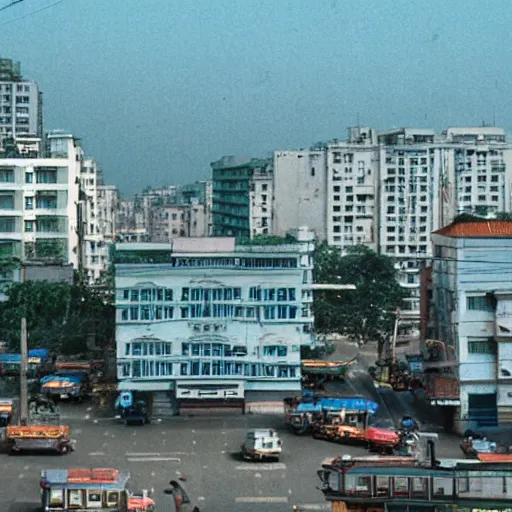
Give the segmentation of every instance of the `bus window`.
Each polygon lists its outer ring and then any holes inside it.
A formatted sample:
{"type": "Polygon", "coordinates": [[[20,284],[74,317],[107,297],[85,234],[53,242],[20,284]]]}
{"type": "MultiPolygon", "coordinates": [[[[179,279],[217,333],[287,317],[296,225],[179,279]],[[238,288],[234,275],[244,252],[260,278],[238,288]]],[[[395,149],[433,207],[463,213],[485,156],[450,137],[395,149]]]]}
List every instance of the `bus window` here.
{"type": "Polygon", "coordinates": [[[84,505],[83,495],[83,491],[81,490],[68,490],[68,504],[69,508],[82,508],[84,505]]]}
{"type": "Polygon", "coordinates": [[[90,508],[102,508],[101,491],[93,490],[88,490],[87,493],[87,507],[90,508]]]}
{"type": "Polygon", "coordinates": [[[377,476],[376,479],[376,495],[379,496],[389,496],[390,494],[389,477],[385,476],[377,476]]]}
{"type": "MultiPolygon", "coordinates": [[[[438,497],[451,496],[453,489],[453,480],[450,478],[434,477],[433,482],[433,493],[434,497],[438,497]]],[[[474,479],[471,480],[474,481],[474,479]]]]}
{"type": "Polygon", "coordinates": [[[412,493],[413,497],[425,497],[427,496],[428,488],[428,479],[426,478],[422,478],[416,477],[412,479],[412,493]]]}
{"type": "Polygon", "coordinates": [[[119,492],[117,491],[109,491],[107,494],[107,505],[110,507],[116,507],[119,503],[119,492]]]}
{"type": "Polygon", "coordinates": [[[408,496],[409,492],[408,478],[406,477],[395,477],[394,480],[394,496],[401,497],[408,496]]]}
{"type": "Polygon", "coordinates": [[[50,492],[50,506],[55,507],[64,507],[64,491],[61,489],[52,489],[50,492]]]}

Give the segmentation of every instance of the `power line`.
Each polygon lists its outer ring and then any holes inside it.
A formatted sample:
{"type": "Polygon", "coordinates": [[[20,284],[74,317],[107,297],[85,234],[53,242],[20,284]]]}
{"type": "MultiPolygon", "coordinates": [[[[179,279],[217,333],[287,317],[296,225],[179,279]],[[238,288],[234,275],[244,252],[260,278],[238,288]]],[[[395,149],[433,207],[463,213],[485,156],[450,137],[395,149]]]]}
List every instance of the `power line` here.
{"type": "MultiPolygon", "coordinates": [[[[0,24],[0,27],[25,19],[43,11],[59,4],[63,2],[65,0],[57,0],[57,1],[53,3],[36,10],[29,13],[25,15],[0,24]]],[[[15,0],[16,4],[24,0],[15,0]]],[[[6,6],[9,7],[15,4],[13,4],[6,6]]]]}
{"type": "Polygon", "coordinates": [[[25,0],[12,0],[11,3],[6,5],[2,7],[0,7],[0,11],[2,11],[14,6],[15,5],[24,1],[25,0]]]}

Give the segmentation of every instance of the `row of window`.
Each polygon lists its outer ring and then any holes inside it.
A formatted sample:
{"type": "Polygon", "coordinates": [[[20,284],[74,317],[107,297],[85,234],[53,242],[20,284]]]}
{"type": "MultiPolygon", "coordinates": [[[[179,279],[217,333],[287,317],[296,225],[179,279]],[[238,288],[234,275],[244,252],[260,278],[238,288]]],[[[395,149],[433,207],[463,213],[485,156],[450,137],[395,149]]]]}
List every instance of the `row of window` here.
{"type": "Polygon", "coordinates": [[[207,361],[195,360],[187,362],[175,363],[145,360],[134,360],[130,362],[123,362],[118,365],[120,378],[137,378],[162,377],[175,375],[184,376],[228,376],[251,377],[278,378],[296,378],[300,376],[300,370],[298,366],[288,365],[276,365],[260,363],[241,363],[232,361],[218,360],[207,361]]]}
{"type": "Polygon", "coordinates": [[[295,288],[271,288],[251,287],[249,290],[249,300],[259,301],[263,300],[267,302],[272,301],[296,301],[296,292],[295,288]]]}
{"type": "Polygon", "coordinates": [[[482,496],[482,491],[486,497],[495,497],[507,495],[508,482],[509,478],[501,477],[460,477],[455,479],[450,477],[435,477],[431,479],[427,477],[421,477],[354,475],[347,474],[343,477],[344,483],[343,488],[340,484],[340,473],[331,473],[329,483],[332,490],[348,495],[367,497],[395,497],[399,499],[417,498],[418,499],[431,497],[443,499],[454,494],[454,483],[456,488],[455,492],[459,497],[482,496]]]}
{"type": "Polygon", "coordinates": [[[117,297],[121,300],[135,302],[159,302],[164,301],[168,302],[173,301],[173,290],[165,288],[150,288],[140,289],[137,288],[133,289],[121,289],[117,291],[117,297]]]}
{"type": "Polygon", "coordinates": [[[156,342],[152,341],[150,342],[138,342],[126,343],[125,348],[125,356],[168,356],[172,355],[172,342],[156,342]]]}
{"type": "MultiPolygon", "coordinates": [[[[192,288],[184,287],[181,292],[181,301],[202,302],[220,301],[241,300],[242,296],[242,289],[239,287],[217,288],[192,288]]],[[[147,288],[141,289],[136,288],[132,289],[124,289],[118,290],[117,295],[119,300],[135,302],[159,302],[164,301],[168,302],[173,301],[173,290],[168,288],[147,288]]],[[[267,302],[278,301],[296,301],[296,288],[271,288],[251,287],[249,290],[249,300],[258,301],[263,300],[267,302]]]]}
{"type": "MultiPolygon", "coordinates": [[[[247,348],[242,345],[232,345],[224,343],[182,343],[182,356],[215,357],[234,357],[247,355],[247,348]]],[[[133,341],[135,342],[125,343],[124,356],[172,356],[172,342],[158,342],[133,341]]],[[[288,347],[280,345],[265,345],[263,348],[263,356],[278,357],[286,357],[288,353],[288,347]]],[[[298,352],[298,346],[294,346],[293,349],[298,352]]]]}
{"type": "Polygon", "coordinates": [[[148,251],[142,251],[138,253],[131,251],[124,252],[121,250],[116,253],[116,263],[166,263],[178,268],[228,268],[232,267],[239,268],[270,268],[274,269],[287,268],[298,268],[298,258],[275,257],[271,258],[249,258],[245,257],[237,258],[225,258],[221,257],[215,258],[193,258],[171,257],[170,252],[164,252],[159,254],[148,251]]]}
{"type": "MultiPolygon", "coordinates": [[[[145,305],[124,307],[117,307],[120,311],[120,322],[139,321],[153,321],[164,320],[198,318],[232,318],[262,320],[279,320],[296,319],[298,310],[296,306],[283,305],[273,306],[267,306],[263,308],[263,315],[260,307],[250,307],[236,306],[229,304],[194,304],[177,308],[166,306],[145,305]],[[175,309],[176,309],[179,316],[175,316],[175,309]]],[[[301,316],[308,317],[307,307],[301,316]]]]}

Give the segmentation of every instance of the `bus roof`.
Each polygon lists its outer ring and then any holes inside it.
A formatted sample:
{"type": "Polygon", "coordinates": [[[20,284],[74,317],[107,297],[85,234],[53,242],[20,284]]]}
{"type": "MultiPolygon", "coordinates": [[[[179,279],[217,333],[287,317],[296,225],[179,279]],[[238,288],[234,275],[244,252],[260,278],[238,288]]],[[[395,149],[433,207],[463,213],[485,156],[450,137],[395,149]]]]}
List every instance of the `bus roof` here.
{"type": "Polygon", "coordinates": [[[42,480],[52,486],[74,487],[93,486],[109,487],[119,489],[124,489],[130,476],[128,472],[121,472],[116,469],[106,468],[96,468],[92,469],[84,468],[77,468],[73,469],[48,469],[42,471],[42,480]]]}

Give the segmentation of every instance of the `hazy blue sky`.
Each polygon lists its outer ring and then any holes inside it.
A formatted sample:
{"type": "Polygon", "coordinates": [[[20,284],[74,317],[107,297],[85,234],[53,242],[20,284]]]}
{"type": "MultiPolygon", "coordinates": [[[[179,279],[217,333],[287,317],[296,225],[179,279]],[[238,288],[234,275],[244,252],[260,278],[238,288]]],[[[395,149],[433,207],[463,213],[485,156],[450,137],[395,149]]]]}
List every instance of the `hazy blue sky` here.
{"type": "MultiPolygon", "coordinates": [[[[54,6],[19,21],[9,22],[55,2],[51,0],[27,0],[0,13],[0,55],[21,61],[24,75],[38,82],[45,95],[45,128],[63,128],[82,138],[87,155],[95,157],[104,170],[106,180],[128,195],[148,184],[182,183],[210,176],[210,162],[228,153],[262,157],[273,149],[306,147],[315,141],[344,137],[347,126],[359,123],[382,129],[395,126],[426,126],[441,129],[449,125],[492,123],[494,110],[497,125],[512,129],[512,70],[512,4],[510,0],[421,0],[182,0],[64,0],[54,6]]],[[[0,0],[1,7],[12,0],[0,0]]]]}

